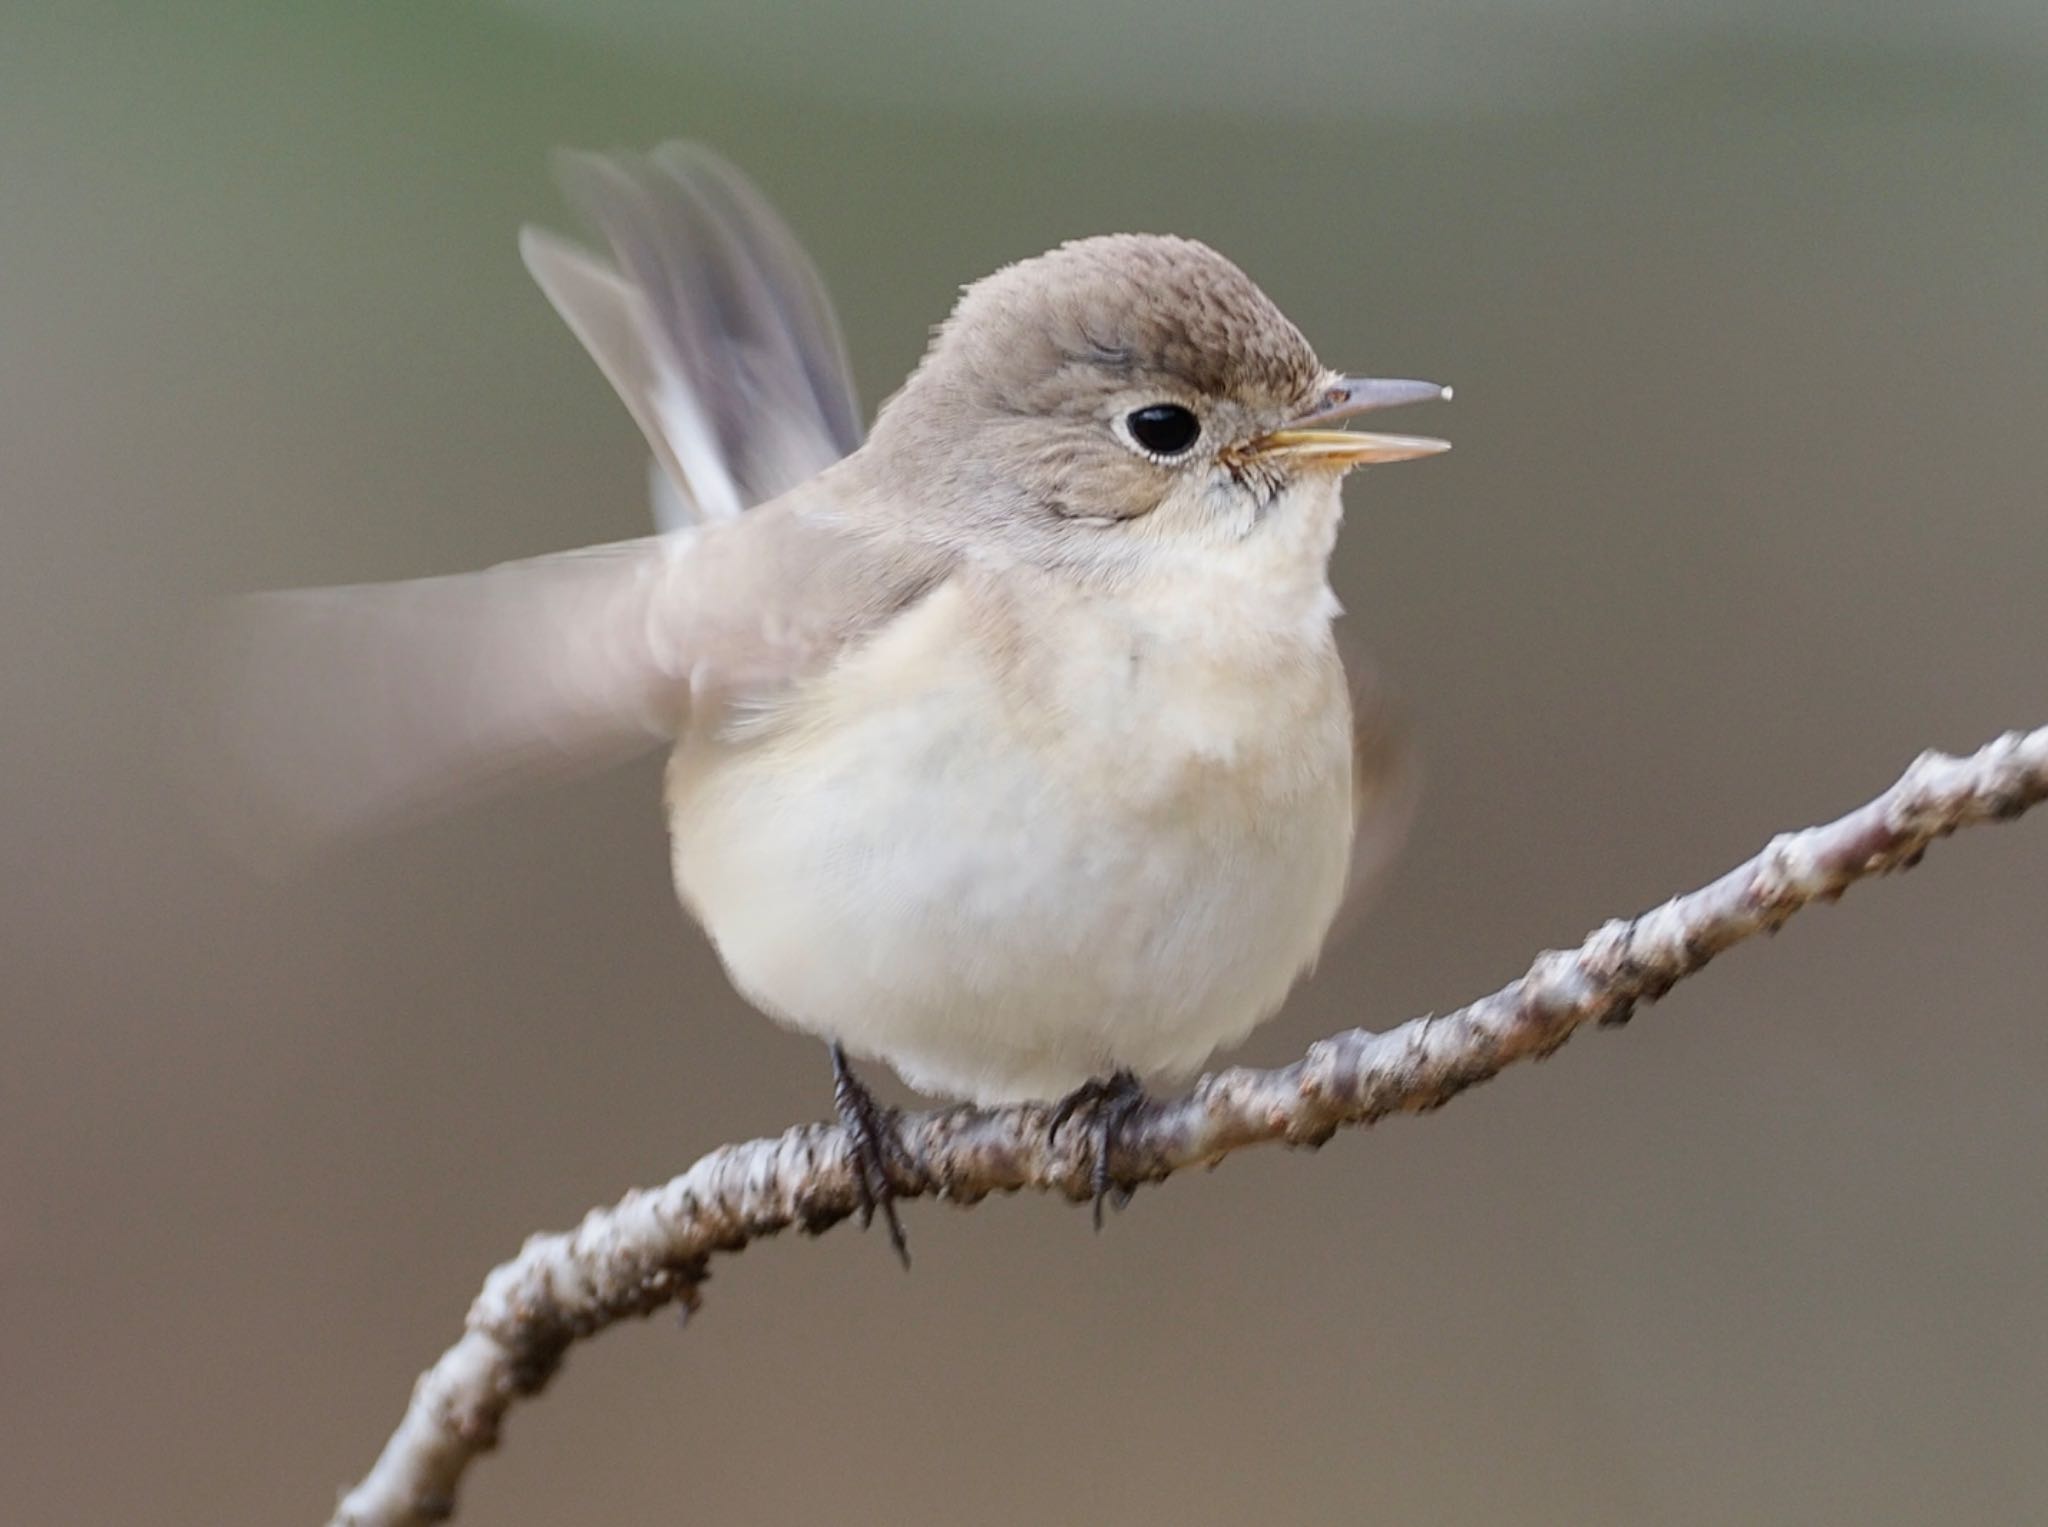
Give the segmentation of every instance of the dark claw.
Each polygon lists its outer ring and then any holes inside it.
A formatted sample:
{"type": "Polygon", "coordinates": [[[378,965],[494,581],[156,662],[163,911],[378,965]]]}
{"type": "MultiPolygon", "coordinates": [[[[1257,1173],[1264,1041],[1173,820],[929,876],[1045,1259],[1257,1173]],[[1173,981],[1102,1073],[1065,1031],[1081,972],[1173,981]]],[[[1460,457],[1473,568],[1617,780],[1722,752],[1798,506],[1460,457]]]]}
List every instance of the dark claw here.
{"type": "Polygon", "coordinates": [[[857,1172],[863,1229],[871,1225],[877,1209],[881,1210],[892,1247],[907,1271],[911,1263],[906,1238],[895,1205],[896,1193],[888,1174],[886,1156],[897,1148],[893,1122],[893,1110],[884,1109],[852,1072],[841,1044],[831,1044],[835,1105],[842,1127],[847,1135],[857,1172]]]}
{"type": "Polygon", "coordinates": [[[1149,1101],[1137,1076],[1128,1069],[1120,1069],[1105,1079],[1091,1079],[1062,1099],[1055,1108],[1048,1129],[1048,1142],[1056,1145],[1060,1131],[1081,1109],[1087,1109],[1095,1148],[1091,1176],[1093,1196],[1093,1222],[1097,1232],[1102,1228],[1104,1203],[1114,1194],[1118,1209],[1130,1200],[1132,1189],[1111,1179],[1111,1159],[1124,1130],[1149,1101]]]}

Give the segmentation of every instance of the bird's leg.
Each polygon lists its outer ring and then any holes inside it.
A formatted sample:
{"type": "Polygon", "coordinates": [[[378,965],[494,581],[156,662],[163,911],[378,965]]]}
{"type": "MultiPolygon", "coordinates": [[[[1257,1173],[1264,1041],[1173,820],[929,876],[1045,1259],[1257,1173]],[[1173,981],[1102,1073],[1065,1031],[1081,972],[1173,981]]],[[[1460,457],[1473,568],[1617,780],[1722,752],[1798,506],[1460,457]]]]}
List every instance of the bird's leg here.
{"type": "Polygon", "coordinates": [[[831,1043],[835,1105],[842,1127],[847,1134],[859,1186],[863,1229],[870,1225],[878,1207],[882,1212],[892,1247],[907,1270],[910,1264],[906,1238],[895,1205],[895,1191],[888,1174],[886,1157],[896,1146],[893,1111],[882,1107],[852,1071],[841,1043],[831,1043]]]}
{"type": "Polygon", "coordinates": [[[1103,1223],[1103,1206],[1114,1191],[1118,1209],[1128,1202],[1132,1191],[1128,1185],[1111,1181],[1111,1159],[1125,1129],[1149,1101],[1137,1074],[1125,1067],[1106,1078],[1093,1079],[1076,1088],[1056,1105],[1049,1125],[1048,1140],[1056,1144],[1061,1129],[1078,1111],[1087,1110],[1095,1147],[1092,1175],[1094,1227],[1099,1231],[1103,1223]]]}

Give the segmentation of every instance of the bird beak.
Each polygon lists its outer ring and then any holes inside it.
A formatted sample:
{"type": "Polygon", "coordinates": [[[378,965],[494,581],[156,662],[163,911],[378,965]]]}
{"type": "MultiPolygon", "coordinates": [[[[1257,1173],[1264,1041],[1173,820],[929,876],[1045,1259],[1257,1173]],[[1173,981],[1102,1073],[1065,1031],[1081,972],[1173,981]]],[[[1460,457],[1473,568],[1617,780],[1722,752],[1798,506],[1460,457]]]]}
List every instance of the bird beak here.
{"type": "Polygon", "coordinates": [[[1334,379],[1317,406],[1252,444],[1253,454],[1345,470],[1359,466],[1412,459],[1449,450],[1449,442],[1435,438],[1379,434],[1325,427],[1373,410],[1419,402],[1451,399],[1452,388],[1426,381],[1345,376],[1334,379]]]}

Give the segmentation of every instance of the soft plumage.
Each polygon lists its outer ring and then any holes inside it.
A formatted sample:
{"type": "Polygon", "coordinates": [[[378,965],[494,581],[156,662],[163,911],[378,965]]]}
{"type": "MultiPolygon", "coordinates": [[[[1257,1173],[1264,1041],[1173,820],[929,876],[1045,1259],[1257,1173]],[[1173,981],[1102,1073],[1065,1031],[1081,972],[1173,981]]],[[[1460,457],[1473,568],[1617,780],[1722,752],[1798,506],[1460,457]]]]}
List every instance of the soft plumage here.
{"type": "Polygon", "coordinates": [[[567,160],[571,193],[609,241],[613,263],[545,234],[526,235],[528,263],[647,433],[681,532],[417,584],[260,596],[231,621],[228,708],[264,791],[316,836],[443,804],[505,779],[600,764],[649,745],[671,745],[667,794],[677,886],[743,992],[776,1017],[891,1064],[918,1086],[984,1100],[1050,1096],[1115,1070],[1185,1072],[1269,1014],[1319,951],[1358,864],[1381,865],[1405,815],[1405,772],[1380,707],[1353,716],[1326,576],[1347,469],[1439,449],[1440,443],[1322,429],[1369,408],[1439,395],[1431,385],[1347,378],[1324,367],[1301,334],[1236,265],[1190,239],[1126,234],[1071,243],[973,284],[863,442],[831,307],[795,240],[737,174],[700,151],[671,148],[645,158],[567,160]]]}

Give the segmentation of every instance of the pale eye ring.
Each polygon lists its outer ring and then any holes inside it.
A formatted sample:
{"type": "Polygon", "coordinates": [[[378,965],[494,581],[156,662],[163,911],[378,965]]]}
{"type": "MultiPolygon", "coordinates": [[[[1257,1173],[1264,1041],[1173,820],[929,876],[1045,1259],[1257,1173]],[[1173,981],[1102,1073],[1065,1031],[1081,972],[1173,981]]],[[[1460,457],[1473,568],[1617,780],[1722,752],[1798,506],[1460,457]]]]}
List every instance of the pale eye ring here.
{"type": "Polygon", "coordinates": [[[1132,440],[1144,451],[1158,458],[1169,459],[1183,455],[1192,448],[1200,437],[1202,425],[1193,411],[1178,403],[1154,403],[1139,408],[1126,415],[1124,422],[1132,440]]]}

